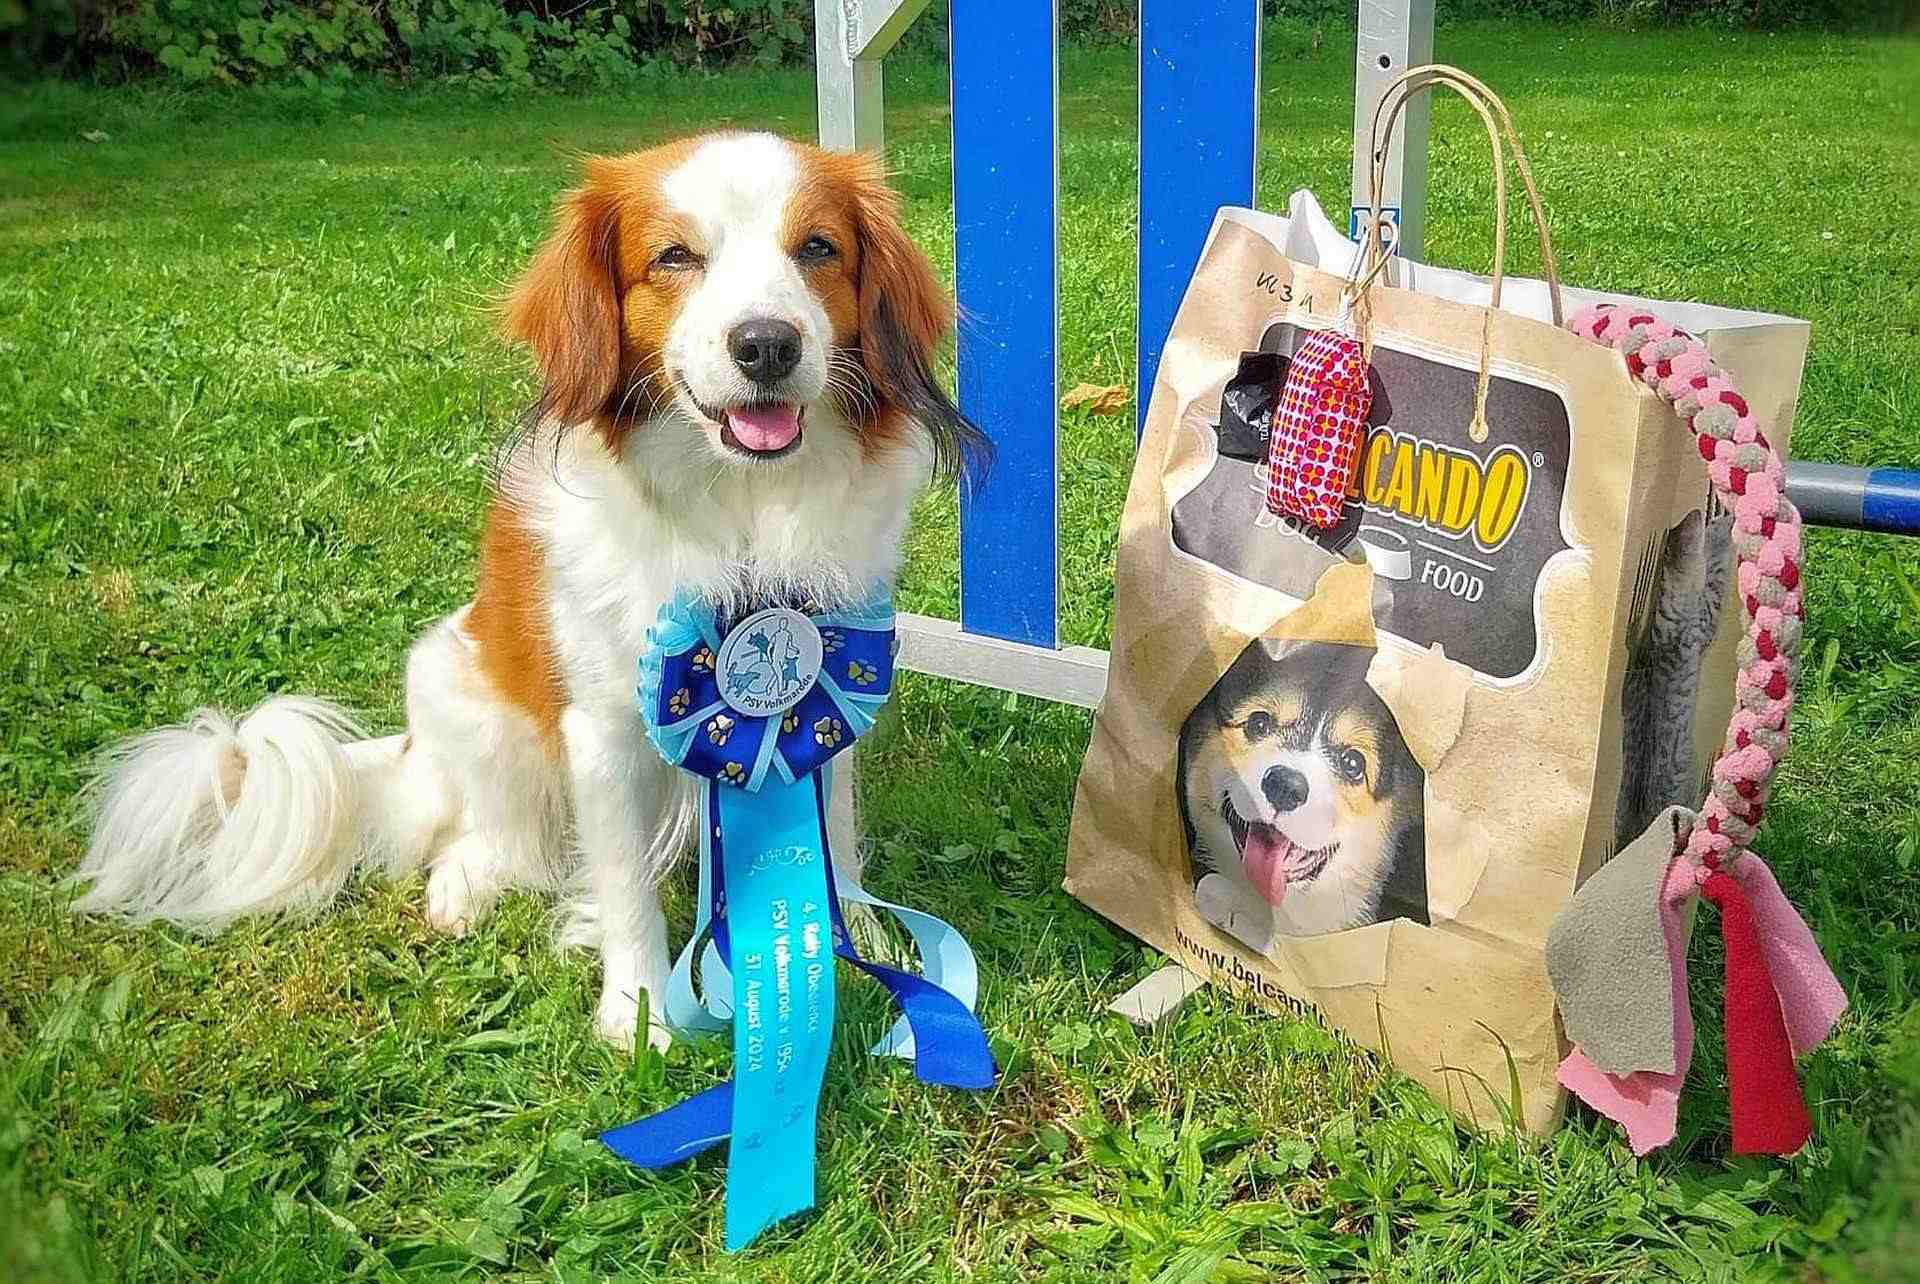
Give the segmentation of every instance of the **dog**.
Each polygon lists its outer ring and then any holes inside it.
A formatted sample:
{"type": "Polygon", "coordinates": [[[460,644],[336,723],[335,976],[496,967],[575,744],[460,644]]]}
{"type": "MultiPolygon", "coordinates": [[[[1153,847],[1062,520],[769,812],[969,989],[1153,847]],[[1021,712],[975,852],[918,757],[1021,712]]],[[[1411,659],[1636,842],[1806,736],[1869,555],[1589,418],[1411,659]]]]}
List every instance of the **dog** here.
{"type": "MultiPolygon", "coordinates": [[[[569,892],[561,941],[599,948],[604,966],[595,1027],[611,1043],[633,1045],[642,995],[657,1001],[669,974],[668,942],[655,884],[692,844],[694,792],[647,742],[635,703],[636,666],[659,608],[678,588],[701,593],[725,611],[776,601],[830,611],[895,581],[911,503],[935,475],[968,475],[985,466],[989,448],[936,380],[935,364],[953,328],[953,302],[899,221],[899,202],[878,160],[745,132],[704,135],[633,154],[586,158],[582,183],[558,202],[551,231],[502,305],[503,335],[530,350],[541,384],[536,402],[497,459],[472,600],[426,630],[407,656],[405,734],[365,739],[345,712],[318,698],[274,697],[240,720],[210,709],[114,748],[100,776],[78,910],[213,931],[243,915],[314,912],[331,902],[357,868],[428,869],[425,916],[440,931],[463,934],[511,887],[569,892]]],[[[844,874],[859,877],[850,771],[841,771],[830,804],[830,841],[844,874]]],[[[663,1049],[670,1037],[654,1015],[644,1038],[663,1049]]]]}
{"type": "Polygon", "coordinates": [[[1373,648],[1341,644],[1255,640],[1245,649],[1183,723],[1178,752],[1179,795],[1198,907],[1204,918],[1264,955],[1280,935],[1309,937],[1402,917],[1427,924],[1423,775],[1387,707],[1365,680],[1373,648]]]}

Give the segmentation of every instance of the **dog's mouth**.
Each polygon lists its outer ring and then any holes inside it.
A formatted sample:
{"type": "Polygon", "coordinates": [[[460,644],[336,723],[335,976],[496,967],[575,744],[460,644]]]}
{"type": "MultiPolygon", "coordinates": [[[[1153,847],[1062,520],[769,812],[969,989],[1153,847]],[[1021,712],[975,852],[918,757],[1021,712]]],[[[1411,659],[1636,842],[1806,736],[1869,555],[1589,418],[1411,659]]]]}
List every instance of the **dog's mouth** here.
{"type": "Polygon", "coordinates": [[[802,437],[806,407],[792,402],[772,401],[746,403],[720,408],[711,407],[693,397],[689,389],[687,395],[702,416],[718,426],[722,443],[735,454],[762,461],[784,458],[799,447],[802,437]]]}
{"type": "Polygon", "coordinates": [[[1250,882],[1269,904],[1279,906],[1290,888],[1310,883],[1322,874],[1340,847],[1337,842],[1320,849],[1306,849],[1295,843],[1271,823],[1244,820],[1233,806],[1230,797],[1222,795],[1220,812],[1228,825],[1250,882]]]}

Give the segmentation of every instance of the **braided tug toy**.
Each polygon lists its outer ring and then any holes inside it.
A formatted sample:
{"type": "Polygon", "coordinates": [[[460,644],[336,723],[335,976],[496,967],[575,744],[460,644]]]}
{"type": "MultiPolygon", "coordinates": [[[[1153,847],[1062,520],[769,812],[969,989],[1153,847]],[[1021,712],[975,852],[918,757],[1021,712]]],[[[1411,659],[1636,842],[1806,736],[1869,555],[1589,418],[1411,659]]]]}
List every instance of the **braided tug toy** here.
{"type": "Polygon", "coordinates": [[[1584,310],[1567,322],[1572,332],[1620,351],[1631,374],[1669,402],[1695,435],[1717,497],[1734,513],[1732,537],[1745,630],[1739,646],[1735,710],[1700,814],[1672,807],[1582,887],[1549,934],[1547,961],[1567,1034],[1576,1047],[1559,1068],[1561,1084],[1625,1128],[1634,1151],[1641,1155],[1673,1139],[1678,1098],[1691,1058],[1693,1030],[1688,1004],[1685,945],[1696,895],[1719,907],[1725,947],[1727,1065],[1735,1153],[1793,1154],[1809,1139],[1811,1125],[1792,1060],[1826,1039],[1847,1000],[1806,925],[1750,844],[1764,815],[1771,777],[1787,749],[1796,657],[1803,635],[1802,519],[1785,494],[1784,465],[1730,380],[1697,339],[1650,315],[1605,304],[1584,310]]]}
{"type": "Polygon", "coordinates": [[[695,934],[673,967],[664,1001],[665,1023],[684,1035],[733,1029],[735,1078],[600,1138],[616,1154],[643,1168],[668,1167],[733,1138],[732,1165],[752,1161],[744,1182],[727,1182],[725,1248],[736,1252],[772,1223],[813,1206],[818,1101],[832,1039],[836,954],[885,985],[905,1013],[872,1052],[912,1059],[923,1082],[970,1089],[992,1086],[997,1069],[973,1011],[978,981],[973,953],[958,932],[937,918],[879,900],[835,873],[827,833],[832,761],[872,726],[891,689],[895,644],[893,608],[886,596],[853,610],[810,614],[781,605],[754,612],[725,628],[710,603],[686,593],[663,605],[640,664],[639,704],[650,740],[669,762],[701,779],[699,905],[695,934]],[[894,913],[918,946],[926,973],[917,975],[861,957],[841,915],[842,900],[894,913]],[[696,959],[703,994],[695,995],[696,959]]]}

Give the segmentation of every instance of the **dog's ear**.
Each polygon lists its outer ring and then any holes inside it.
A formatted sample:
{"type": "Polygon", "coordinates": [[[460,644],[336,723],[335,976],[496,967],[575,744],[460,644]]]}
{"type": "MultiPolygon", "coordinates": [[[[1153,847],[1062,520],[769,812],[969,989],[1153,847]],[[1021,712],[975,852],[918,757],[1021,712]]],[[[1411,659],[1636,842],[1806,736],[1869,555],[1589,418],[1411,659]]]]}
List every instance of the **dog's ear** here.
{"type": "Polygon", "coordinates": [[[965,418],[935,376],[935,362],[954,325],[954,307],[926,256],[901,227],[899,198],[886,181],[882,163],[877,156],[864,155],[846,158],[859,239],[858,296],[861,362],[868,381],[880,402],[918,422],[932,437],[937,466],[944,475],[966,474],[977,479],[991,459],[991,444],[975,425],[965,418]]]}
{"type": "Polygon", "coordinates": [[[531,350],[543,382],[537,417],[553,417],[565,428],[589,420],[606,408],[619,386],[622,362],[618,268],[618,201],[605,172],[605,161],[589,162],[587,184],[563,196],[557,205],[553,229],[504,303],[502,333],[531,350]]]}

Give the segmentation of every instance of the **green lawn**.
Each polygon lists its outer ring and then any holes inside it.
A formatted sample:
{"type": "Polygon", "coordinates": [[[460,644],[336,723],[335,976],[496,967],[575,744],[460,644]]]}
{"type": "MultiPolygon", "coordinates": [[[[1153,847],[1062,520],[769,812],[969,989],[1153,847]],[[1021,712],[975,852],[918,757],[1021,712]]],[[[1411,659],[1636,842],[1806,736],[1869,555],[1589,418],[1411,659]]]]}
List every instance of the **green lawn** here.
{"type": "MultiPolygon", "coordinates": [[[[874,889],[951,915],[983,953],[986,1016],[1007,1072],[991,1095],[936,1091],[857,1051],[887,1016],[876,990],[855,982],[823,1110],[820,1216],[733,1259],[720,1254],[720,1162],[646,1176],[611,1160],[589,1138],[724,1076],[728,1054],[711,1045],[630,1059],[594,1041],[592,962],[552,950],[545,907],[521,897],[466,940],[440,940],[423,922],[421,880],[364,886],[311,928],[242,927],[214,941],[75,920],[56,881],[80,856],[75,797],[86,756],[108,740],[212,702],[243,706],[274,689],[329,692],[397,728],[403,648],[421,626],[464,600],[488,451],[530,396],[527,366],[492,339],[485,306],[525,259],[576,151],[625,148],[719,122],[811,130],[810,80],[791,72],[667,81],[626,98],[200,96],[33,87],[0,100],[0,1176],[0,1278],[260,1280],[477,1275],[850,1281],[1373,1277],[1411,1280],[1920,1279],[1920,544],[1824,533],[1812,542],[1812,640],[1796,742],[1762,841],[1854,997],[1838,1036],[1804,1065],[1817,1141],[1788,1163],[1728,1158],[1716,932],[1703,932],[1693,965],[1705,1024],[1677,1145],[1644,1163],[1584,1111],[1549,1143],[1460,1131],[1428,1097],[1307,1020],[1270,1018],[1217,995],[1146,1037],[1101,1010],[1157,960],[1059,891],[1071,785],[1090,725],[1084,712],[908,677],[867,778],[874,889]]],[[[1438,48],[1505,91],[1528,135],[1571,281],[1795,313],[1815,322],[1795,453],[1865,463],[1920,463],[1920,156],[1914,43],[1494,27],[1443,30],[1438,48]]],[[[1116,48],[1064,58],[1063,381],[1124,381],[1132,363],[1133,53],[1116,48]]],[[[1350,39],[1274,28],[1266,45],[1260,196],[1275,207],[1300,184],[1339,206],[1348,167],[1350,39]]],[[[1131,416],[1069,422],[1064,484],[1067,637],[1105,642],[1118,514],[1131,461],[1131,416]]],[[[904,65],[890,74],[889,140],[915,232],[951,259],[945,79],[938,66],[904,65]]],[[[1431,257],[1480,269],[1490,246],[1484,143],[1464,106],[1437,111],[1431,257]]],[[[932,499],[922,513],[903,605],[950,612],[955,588],[952,503],[932,499]]]]}

